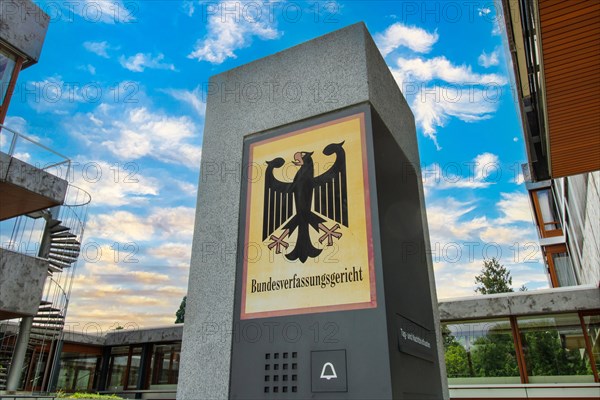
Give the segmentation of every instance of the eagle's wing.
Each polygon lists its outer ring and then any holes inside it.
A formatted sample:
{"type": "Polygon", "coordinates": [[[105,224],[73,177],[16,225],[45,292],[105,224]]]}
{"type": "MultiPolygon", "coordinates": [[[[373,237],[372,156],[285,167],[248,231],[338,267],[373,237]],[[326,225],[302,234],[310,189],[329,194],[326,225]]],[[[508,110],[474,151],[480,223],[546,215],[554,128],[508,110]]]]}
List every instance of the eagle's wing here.
{"type": "Polygon", "coordinates": [[[348,227],[347,181],[346,176],[346,157],[342,142],[337,144],[331,144],[325,147],[322,154],[329,155],[336,154],[336,159],[332,166],[322,174],[315,178],[314,197],[314,211],[315,211],[347,227],[348,227]]]}
{"type": "Polygon", "coordinates": [[[265,240],[293,215],[294,203],[292,189],[292,183],[283,182],[277,179],[273,173],[273,169],[282,167],[285,162],[283,158],[278,158],[267,162],[267,167],[265,179],[264,200],[263,225],[263,241],[265,240]]]}

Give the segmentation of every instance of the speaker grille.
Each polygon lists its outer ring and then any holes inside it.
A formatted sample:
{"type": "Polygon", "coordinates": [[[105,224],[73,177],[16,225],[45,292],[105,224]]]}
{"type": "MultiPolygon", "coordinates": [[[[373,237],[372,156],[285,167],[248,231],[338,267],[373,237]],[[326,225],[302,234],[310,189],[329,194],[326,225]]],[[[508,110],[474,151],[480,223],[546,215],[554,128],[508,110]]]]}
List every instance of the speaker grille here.
{"type": "Polygon", "coordinates": [[[265,353],[264,362],[265,375],[264,376],[264,394],[270,394],[293,393],[298,393],[298,352],[275,352],[273,353],[265,353]]]}

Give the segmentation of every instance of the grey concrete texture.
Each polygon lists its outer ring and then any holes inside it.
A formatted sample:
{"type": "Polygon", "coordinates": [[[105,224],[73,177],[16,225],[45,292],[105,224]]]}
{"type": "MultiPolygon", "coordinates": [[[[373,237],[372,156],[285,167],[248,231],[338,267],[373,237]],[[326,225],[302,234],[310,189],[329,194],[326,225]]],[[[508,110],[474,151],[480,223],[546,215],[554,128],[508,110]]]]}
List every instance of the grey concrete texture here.
{"type": "Polygon", "coordinates": [[[37,313],[42,295],[45,281],[48,269],[48,262],[45,260],[10,251],[5,249],[0,248],[0,289],[0,311],[15,314],[22,316],[33,316],[37,313]]]}
{"type": "Polygon", "coordinates": [[[600,289],[596,286],[582,286],[559,288],[521,292],[516,292],[488,295],[475,296],[464,298],[440,301],[439,306],[441,321],[451,321],[514,316],[536,315],[555,313],[573,312],[600,309],[600,289]]]}
{"type": "Polygon", "coordinates": [[[26,58],[25,66],[36,63],[39,59],[50,20],[50,17],[45,13],[34,3],[30,0],[2,0],[0,3],[0,42],[16,51],[26,58]]]}
{"type": "Polygon", "coordinates": [[[45,197],[55,203],[63,204],[68,186],[67,181],[14,157],[10,157],[4,153],[0,153],[0,181],[4,181],[45,197]]]}
{"type": "Polygon", "coordinates": [[[164,327],[137,329],[127,329],[115,331],[112,331],[106,334],[104,345],[109,346],[134,344],[143,343],[151,343],[177,341],[182,341],[183,325],[173,325],[164,327]]]}
{"type": "MultiPolygon", "coordinates": [[[[415,168],[419,172],[419,159],[416,138],[408,138],[399,134],[401,126],[414,126],[414,121],[402,94],[363,23],[358,23],[275,54],[212,77],[209,81],[204,134],[203,148],[190,271],[182,356],[177,398],[182,400],[211,399],[226,399],[228,395],[232,323],[242,169],[242,150],[244,137],[349,106],[369,102],[374,106],[415,168]]],[[[432,264],[429,256],[428,265],[435,309],[436,302],[432,264]]],[[[441,359],[442,374],[445,382],[444,363],[441,359]]]]}

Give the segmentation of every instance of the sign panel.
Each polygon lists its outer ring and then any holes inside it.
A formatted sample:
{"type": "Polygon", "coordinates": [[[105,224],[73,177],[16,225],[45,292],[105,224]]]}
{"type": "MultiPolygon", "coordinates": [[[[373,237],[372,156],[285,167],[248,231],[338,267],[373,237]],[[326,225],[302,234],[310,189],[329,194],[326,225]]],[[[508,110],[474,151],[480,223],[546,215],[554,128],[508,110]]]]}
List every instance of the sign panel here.
{"type": "Polygon", "coordinates": [[[303,129],[276,135],[263,135],[247,140],[244,148],[249,165],[245,202],[243,275],[240,318],[245,319],[376,307],[375,278],[371,218],[364,112],[303,129]]]}

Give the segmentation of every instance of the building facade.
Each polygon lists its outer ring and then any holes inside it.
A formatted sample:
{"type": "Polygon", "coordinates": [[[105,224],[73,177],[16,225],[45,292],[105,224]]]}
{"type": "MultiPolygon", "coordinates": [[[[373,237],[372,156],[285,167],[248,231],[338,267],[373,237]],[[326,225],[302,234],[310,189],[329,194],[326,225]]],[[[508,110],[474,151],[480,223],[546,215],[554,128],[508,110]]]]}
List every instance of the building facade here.
{"type": "Polygon", "coordinates": [[[551,287],[559,287],[588,284],[597,285],[600,281],[600,177],[600,77],[600,53],[597,48],[600,37],[600,4],[593,0],[574,2],[558,2],[550,0],[502,0],[508,47],[514,69],[516,98],[521,116],[529,163],[523,166],[524,177],[534,213],[551,287]]]}
{"type": "MultiPolygon", "coordinates": [[[[578,286],[574,287],[473,297],[443,301],[439,305],[446,358],[446,365],[451,399],[597,399],[600,392],[597,373],[600,369],[600,299],[597,286],[578,286]]],[[[175,399],[177,389],[183,328],[181,324],[162,327],[141,329],[131,326],[102,335],[65,332],[59,367],[53,389],[68,392],[98,392],[118,395],[124,398],[161,399],[175,399]]],[[[233,336],[244,341],[243,334],[232,332],[233,336]]]]}

